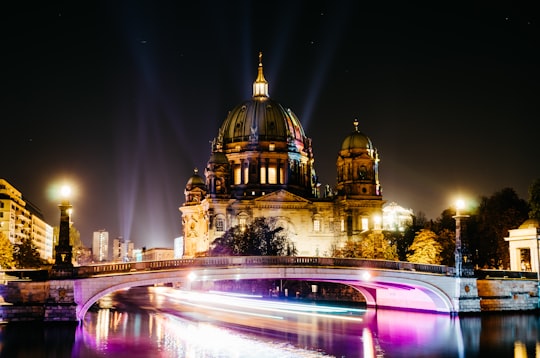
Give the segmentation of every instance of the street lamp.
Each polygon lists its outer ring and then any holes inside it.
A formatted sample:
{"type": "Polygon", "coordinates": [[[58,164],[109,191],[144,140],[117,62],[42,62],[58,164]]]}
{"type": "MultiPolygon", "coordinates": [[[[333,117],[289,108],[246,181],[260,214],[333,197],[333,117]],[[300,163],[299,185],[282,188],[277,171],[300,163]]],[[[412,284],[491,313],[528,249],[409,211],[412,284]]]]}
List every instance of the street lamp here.
{"type": "Polygon", "coordinates": [[[61,202],[58,206],[60,210],[60,222],[58,243],[55,248],[55,262],[53,268],[60,271],[67,269],[71,269],[73,267],[72,260],[72,247],[70,244],[70,228],[71,224],[70,215],[72,210],[72,206],[69,201],[71,194],[71,189],[68,185],[61,188],[61,202]]]}
{"type": "Polygon", "coordinates": [[[463,276],[463,261],[464,257],[467,262],[467,256],[463,254],[464,246],[462,240],[462,218],[464,222],[464,220],[470,216],[468,215],[464,215],[460,212],[465,206],[464,200],[458,199],[456,202],[456,215],[452,217],[456,220],[455,241],[455,275],[459,277],[463,276]]]}

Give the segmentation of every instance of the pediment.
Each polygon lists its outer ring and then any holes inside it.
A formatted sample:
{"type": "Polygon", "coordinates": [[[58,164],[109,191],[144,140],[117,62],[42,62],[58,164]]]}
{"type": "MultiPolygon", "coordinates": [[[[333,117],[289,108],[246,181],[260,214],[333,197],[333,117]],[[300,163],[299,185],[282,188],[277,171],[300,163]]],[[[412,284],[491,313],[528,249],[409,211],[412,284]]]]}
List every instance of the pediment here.
{"type": "Polygon", "coordinates": [[[311,203],[311,201],[309,200],[289,192],[283,189],[281,189],[265,195],[255,199],[256,202],[261,203],[270,202],[293,203],[311,203]]]}

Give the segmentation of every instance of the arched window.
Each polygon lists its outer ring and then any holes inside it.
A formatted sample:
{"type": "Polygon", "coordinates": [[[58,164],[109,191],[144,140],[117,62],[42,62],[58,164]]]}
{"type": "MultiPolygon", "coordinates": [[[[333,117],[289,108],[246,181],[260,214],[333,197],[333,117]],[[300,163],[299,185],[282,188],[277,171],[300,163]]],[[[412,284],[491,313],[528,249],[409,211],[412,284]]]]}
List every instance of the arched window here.
{"type": "Polygon", "coordinates": [[[249,218],[247,214],[245,213],[240,213],[237,217],[239,227],[242,231],[246,229],[247,225],[249,224],[248,219],[249,218]]]}
{"type": "Polygon", "coordinates": [[[321,230],[321,223],[320,219],[314,219],[313,222],[313,231],[316,232],[320,232],[321,230]]]}
{"type": "Polygon", "coordinates": [[[313,232],[321,232],[322,230],[322,222],[321,215],[317,214],[313,216],[313,232]]]}
{"type": "Polygon", "coordinates": [[[215,226],[216,232],[221,232],[225,231],[225,226],[224,219],[221,217],[217,217],[215,221],[215,226]]]}

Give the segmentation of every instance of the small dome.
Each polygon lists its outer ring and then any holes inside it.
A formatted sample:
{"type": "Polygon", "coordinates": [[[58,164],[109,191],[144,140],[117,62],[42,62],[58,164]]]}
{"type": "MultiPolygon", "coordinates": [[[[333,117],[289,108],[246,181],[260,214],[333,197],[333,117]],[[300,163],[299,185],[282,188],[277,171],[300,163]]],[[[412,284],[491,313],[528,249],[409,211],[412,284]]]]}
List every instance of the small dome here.
{"type": "Polygon", "coordinates": [[[189,178],[187,183],[186,186],[186,190],[190,191],[191,190],[198,187],[199,188],[205,188],[205,182],[203,178],[198,174],[198,170],[196,167],[194,170],[194,174],[189,178]]]}
{"type": "Polygon", "coordinates": [[[371,141],[368,136],[358,130],[358,121],[356,120],[354,121],[355,129],[351,134],[346,137],[342,143],[341,150],[364,149],[373,150],[373,146],[371,141]]]}
{"type": "Polygon", "coordinates": [[[216,164],[229,164],[228,158],[227,157],[225,153],[221,151],[213,151],[209,160],[209,163],[216,164]]]}
{"type": "Polygon", "coordinates": [[[536,219],[527,219],[524,223],[520,225],[519,229],[536,228],[540,228],[540,224],[538,220],[536,219]]]}

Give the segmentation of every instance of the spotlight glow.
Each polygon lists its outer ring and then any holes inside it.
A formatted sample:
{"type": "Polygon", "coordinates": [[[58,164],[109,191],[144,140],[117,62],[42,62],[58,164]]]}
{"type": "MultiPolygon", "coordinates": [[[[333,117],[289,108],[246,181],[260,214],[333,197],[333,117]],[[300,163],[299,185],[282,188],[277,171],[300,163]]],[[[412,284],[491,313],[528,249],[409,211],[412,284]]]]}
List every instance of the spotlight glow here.
{"type": "Polygon", "coordinates": [[[70,186],[68,185],[63,185],[60,190],[61,197],[64,199],[69,199],[71,196],[72,190],[70,186]]]}
{"type": "Polygon", "coordinates": [[[371,276],[371,273],[368,271],[363,271],[361,275],[361,277],[363,281],[367,281],[370,280],[371,276]]]}

